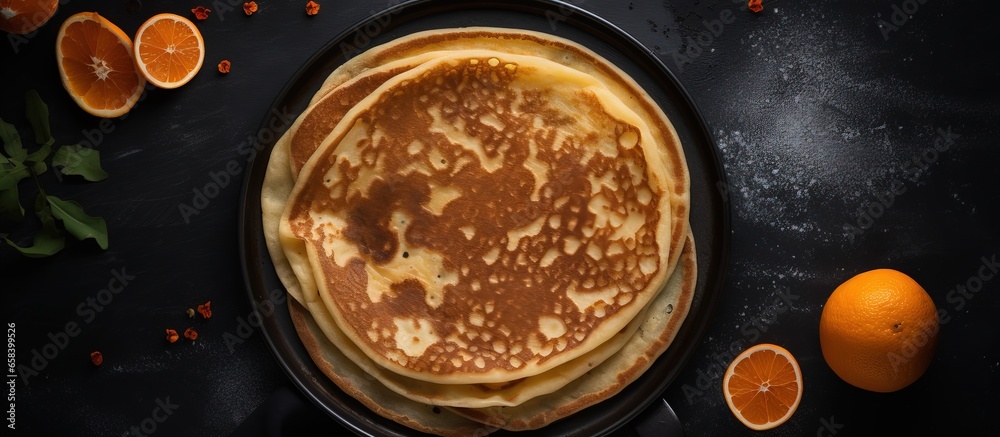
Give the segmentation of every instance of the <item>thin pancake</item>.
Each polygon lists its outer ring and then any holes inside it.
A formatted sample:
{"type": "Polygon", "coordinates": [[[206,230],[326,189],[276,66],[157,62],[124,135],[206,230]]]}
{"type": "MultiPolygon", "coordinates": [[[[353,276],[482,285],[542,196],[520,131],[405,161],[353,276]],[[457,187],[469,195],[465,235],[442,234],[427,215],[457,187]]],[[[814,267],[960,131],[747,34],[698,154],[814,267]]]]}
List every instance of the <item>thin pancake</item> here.
{"type": "MultiPolygon", "coordinates": [[[[299,154],[301,161],[289,158],[292,134],[311,129],[300,122],[321,112],[311,112],[332,91],[358,77],[370,74],[387,78],[392,75],[379,71],[379,62],[396,61],[408,55],[419,55],[425,50],[452,50],[474,47],[499,48],[509,52],[547,57],[589,72],[619,92],[633,93],[626,103],[645,118],[654,120],[650,124],[655,135],[660,136],[666,164],[669,170],[674,198],[682,201],[671,204],[674,228],[687,228],[687,173],[680,147],[672,128],[660,110],[637,85],[613,66],[586,49],[571,42],[539,33],[502,29],[467,28],[427,32],[410,36],[372,50],[350,61],[329,77],[326,87],[315,95],[312,106],[306,111],[272,151],[263,193],[265,233],[275,266],[290,295],[301,301],[301,295],[296,295],[299,285],[284,255],[276,243],[277,214],[291,190],[295,177],[291,169],[300,167],[321,142],[323,135],[295,144],[308,152],[299,154]]],[[[401,409],[390,401],[378,399],[385,386],[376,383],[362,371],[360,375],[367,383],[351,382],[350,362],[323,369],[331,379],[340,378],[345,390],[361,400],[370,408],[379,414],[419,430],[435,433],[486,434],[490,429],[456,421],[455,429],[427,427],[424,414],[435,416],[448,411],[429,408],[416,403],[401,409]],[[347,378],[337,376],[338,372],[348,374],[347,378]],[[366,393],[376,395],[374,402],[366,393]]],[[[467,414],[496,424],[498,420],[509,421],[508,427],[525,429],[538,426],[539,420],[547,423],[568,413],[581,400],[555,394],[546,398],[554,402],[558,399],[569,407],[550,404],[553,413],[530,414],[530,403],[519,409],[484,409],[464,410],[467,414]],[[504,416],[504,410],[520,413],[504,416]]],[[[690,294],[681,293],[669,326],[680,326],[690,301],[690,294]]],[[[296,320],[311,316],[292,303],[290,310],[296,320]]],[[[307,345],[316,343],[306,329],[300,329],[300,334],[307,345]]],[[[324,123],[337,123],[335,115],[328,118],[316,118],[324,123]]],[[[665,333],[659,337],[668,343],[675,333],[665,333]]],[[[312,353],[314,360],[326,361],[320,353],[312,353]]],[[[593,400],[594,394],[585,394],[580,399],[593,400]]],[[[626,347],[622,353],[635,353],[636,349],[626,347]]],[[[320,332],[314,322],[312,333],[320,332]]],[[[672,250],[675,257],[682,251],[672,250]]],[[[673,232],[676,241],[679,233],[673,232]]],[[[571,387],[556,393],[567,392],[571,387]]]]}
{"type": "Polygon", "coordinates": [[[304,252],[288,251],[294,262],[289,263],[277,240],[277,222],[298,170],[319,146],[346,111],[393,75],[413,67],[442,51],[483,48],[536,56],[559,62],[592,75],[620,96],[627,96],[623,101],[646,120],[661,147],[671,186],[672,241],[670,267],[676,262],[682,236],[686,233],[689,204],[689,180],[682,149],[673,127],[660,108],[638,84],[618,68],[589,49],[572,41],[539,32],[487,27],[470,27],[458,29],[440,29],[416,33],[373,48],[353,58],[333,71],[313,99],[309,108],[301,114],[291,129],[278,141],[273,151],[281,153],[287,148],[292,158],[285,158],[293,173],[286,174],[280,166],[269,166],[264,185],[267,189],[262,198],[264,213],[264,231],[268,248],[279,276],[292,296],[302,301],[302,293],[315,293],[315,285],[309,275],[301,270],[307,268],[304,252]],[[297,280],[292,265],[300,270],[297,280]]]}
{"type": "Polygon", "coordinates": [[[655,294],[668,273],[670,218],[668,186],[659,150],[644,122],[593,77],[541,58],[471,50],[437,58],[393,78],[351,110],[301,171],[279,228],[283,244],[296,250],[304,244],[323,299],[338,325],[371,359],[399,374],[435,383],[500,383],[541,373],[590,351],[624,327],[655,294]],[[531,306],[510,304],[531,301],[531,306]]]}
{"type": "MultiPolygon", "coordinates": [[[[641,320],[633,320],[627,327],[596,349],[570,362],[537,376],[497,385],[480,385],[436,384],[413,380],[390,372],[376,365],[358,350],[329,318],[329,312],[320,305],[310,304],[319,299],[317,294],[308,298],[295,298],[312,309],[313,316],[333,343],[346,352],[352,360],[392,390],[414,400],[435,405],[478,407],[493,406],[512,406],[538,395],[552,392],[598,364],[618,350],[637,328],[641,320]]],[[[441,55],[446,52],[433,52],[419,56],[391,62],[382,69],[364,72],[336,89],[316,99],[275,147],[271,160],[271,166],[267,177],[272,180],[264,185],[276,193],[266,198],[270,204],[265,206],[265,223],[281,210],[293,183],[287,171],[289,146],[297,140],[300,147],[311,142],[320,142],[323,129],[332,129],[348,110],[387,79],[401,72],[441,55]],[[284,173],[285,183],[276,183],[278,173],[284,173]],[[301,135],[302,130],[313,130],[313,135],[301,135]],[[325,108],[320,102],[328,102],[325,108]]],[[[287,260],[272,254],[276,267],[280,261],[287,265],[287,260]]],[[[291,281],[288,292],[298,291],[297,282],[291,281]]],[[[298,173],[298,168],[291,164],[291,173],[298,173]]]]}
{"type": "MultiPolygon", "coordinates": [[[[322,96],[354,77],[370,70],[377,70],[387,63],[433,51],[480,49],[541,57],[580,71],[593,77],[606,86],[647,123],[657,142],[664,151],[663,157],[671,185],[672,238],[670,266],[675,263],[687,231],[690,199],[690,183],[686,161],[677,133],[662,109],[634,79],[615,65],[590,49],[573,41],[541,32],[493,27],[464,27],[452,29],[436,29],[413,33],[367,50],[333,71],[316,95],[322,96]]],[[[303,143],[294,145],[308,149],[316,144],[303,143]]]]}
{"type": "Polygon", "coordinates": [[[696,253],[693,239],[689,235],[678,266],[660,295],[651,303],[649,311],[638,332],[630,338],[620,352],[554,393],[539,397],[514,408],[483,408],[479,409],[435,408],[406,398],[380,384],[331,343],[308,311],[294,302],[290,302],[290,311],[297,330],[312,358],[323,373],[349,394],[357,398],[377,414],[424,432],[442,435],[486,435],[499,428],[515,431],[537,429],[612,397],[638,378],[671,343],[690,308],[697,278],[696,253]]]}

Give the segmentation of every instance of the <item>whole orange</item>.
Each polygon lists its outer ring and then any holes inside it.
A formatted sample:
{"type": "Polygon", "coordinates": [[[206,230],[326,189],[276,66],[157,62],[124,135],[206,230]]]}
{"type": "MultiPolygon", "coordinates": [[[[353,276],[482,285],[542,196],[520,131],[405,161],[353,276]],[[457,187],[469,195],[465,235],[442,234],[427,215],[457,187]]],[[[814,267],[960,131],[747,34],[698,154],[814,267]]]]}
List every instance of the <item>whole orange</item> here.
{"type": "Polygon", "coordinates": [[[45,24],[55,13],[58,7],[58,0],[0,0],[0,31],[16,34],[28,34],[45,24]]]}
{"type": "Polygon", "coordinates": [[[854,386],[876,392],[893,392],[908,386],[919,378],[931,363],[938,339],[939,327],[937,310],[932,299],[918,283],[904,273],[890,269],[877,269],[858,274],[835,289],[824,306],[820,320],[820,342],[825,361],[840,378],[854,386]]]}

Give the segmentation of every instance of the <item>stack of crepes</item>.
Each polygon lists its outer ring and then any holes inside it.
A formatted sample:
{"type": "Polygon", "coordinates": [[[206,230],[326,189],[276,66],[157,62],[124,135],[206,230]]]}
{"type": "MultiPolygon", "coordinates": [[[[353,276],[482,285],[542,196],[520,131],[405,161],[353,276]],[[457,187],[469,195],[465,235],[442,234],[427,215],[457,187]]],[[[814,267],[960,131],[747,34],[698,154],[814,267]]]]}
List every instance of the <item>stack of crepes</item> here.
{"type": "Polygon", "coordinates": [[[264,232],[275,268],[290,297],[290,309],[297,331],[315,363],[335,384],[379,415],[419,431],[443,435],[482,435],[489,430],[535,430],[613,396],[641,375],[670,344],[689,310],[695,283],[694,243],[689,230],[689,178],[679,139],[665,114],[637,83],[616,66],[579,44],[539,32],[493,28],[459,28],[418,32],[370,49],[334,70],[309,105],[271,151],[262,194],[264,232]]]}

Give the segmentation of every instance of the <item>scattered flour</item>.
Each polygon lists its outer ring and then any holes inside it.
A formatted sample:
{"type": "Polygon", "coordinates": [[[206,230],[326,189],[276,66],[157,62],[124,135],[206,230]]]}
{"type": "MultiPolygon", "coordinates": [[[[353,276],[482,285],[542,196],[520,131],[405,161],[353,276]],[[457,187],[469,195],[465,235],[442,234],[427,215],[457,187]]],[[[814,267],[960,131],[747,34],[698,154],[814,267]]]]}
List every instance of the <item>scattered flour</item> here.
{"type": "Polygon", "coordinates": [[[871,49],[871,28],[848,23],[814,10],[794,18],[780,13],[781,26],[751,27],[745,35],[737,36],[741,43],[726,45],[752,54],[734,57],[733,69],[748,72],[746,80],[720,81],[705,93],[706,99],[727,102],[723,105],[713,105],[714,114],[708,114],[724,161],[735,220],[781,231],[800,241],[844,242],[843,224],[855,221],[857,208],[863,207],[903,177],[903,166],[917,153],[935,142],[939,128],[931,114],[956,108],[874,67],[885,62],[885,53],[871,49]],[[897,119],[901,112],[914,115],[914,125],[889,126],[888,119],[897,119]],[[840,216],[818,216],[815,211],[836,211],[840,216]],[[816,17],[810,25],[800,23],[803,17],[816,17]]]}
{"type": "Polygon", "coordinates": [[[252,393],[269,393],[274,389],[274,385],[282,381],[265,381],[260,376],[268,373],[258,355],[234,353],[230,355],[224,346],[213,349],[212,354],[227,355],[234,361],[231,366],[215,369],[208,379],[212,381],[211,385],[205,388],[206,401],[204,405],[205,411],[205,417],[210,417],[217,421],[217,430],[233,430],[254,411],[265,399],[251,396],[252,393]],[[261,387],[265,383],[271,387],[261,387]]]}

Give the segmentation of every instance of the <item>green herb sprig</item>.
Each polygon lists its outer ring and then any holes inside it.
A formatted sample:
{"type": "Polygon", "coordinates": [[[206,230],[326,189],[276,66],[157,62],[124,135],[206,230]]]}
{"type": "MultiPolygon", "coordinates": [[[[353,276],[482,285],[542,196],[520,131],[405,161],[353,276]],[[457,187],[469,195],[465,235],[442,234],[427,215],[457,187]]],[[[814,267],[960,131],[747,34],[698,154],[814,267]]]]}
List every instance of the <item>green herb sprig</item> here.
{"type": "Polygon", "coordinates": [[[25,256],[35,258],[51,256],[65,248],[66,231],[78,240],[93,239],[101,249],[108,249],[107,225],[103,218],[88,215],[79,203],[47,194],[39,179],[50,167],[58,167],[63,175],[77,175],[88,181],[99,181],[107,178],[108,174],[101,168],[99,151],[78,145],[63,145],[53,152],[52,147],[55,141],[51,134],[48,107],[35,90],[26,91],[26,118],[31,125],[38,148],[30,152],[22,145],[20,136],[15,127],[0,118],[0,140],[3,144],[3,151],[0,155],[0,221],[21,221],[26,217],[25,210],[20,201],[21,195],[19,184],[26,179],[31,179],[38,190],[33,203],[34,214],[42,224],[35,234],[31,245],[22,247],[5,236],[2,240],[25,256]]]}

